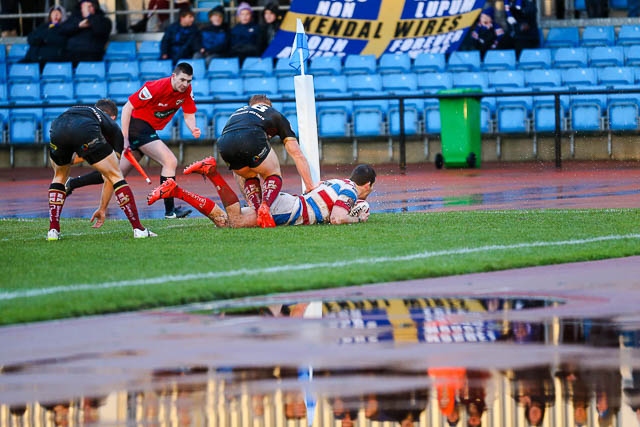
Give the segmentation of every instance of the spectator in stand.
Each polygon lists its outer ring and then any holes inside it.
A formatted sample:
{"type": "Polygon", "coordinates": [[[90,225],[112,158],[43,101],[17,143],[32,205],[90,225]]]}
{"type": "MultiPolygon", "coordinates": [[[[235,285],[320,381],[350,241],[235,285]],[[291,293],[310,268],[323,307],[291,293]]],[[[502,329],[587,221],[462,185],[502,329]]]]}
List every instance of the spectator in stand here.
{"type": "Polygon", "coordinates": [[[66,54],[67,60],[72,62],[76,66],[79,61],[102,61],[106,50],[105,50],[113,25],[111,21],[100,7],[96,0],[80,0],[79,4],[69,19],[60,25],[60,31],[61,35],[68,37],[66,54]]]}
{"type": "MultiPolygon", "coordinates": [[[[44,20],[40,17],[24,17],[20,19],[16,18],[0,20],[0,25],[2,29],[1,34],[2,38],[8,37],[27,36],[39,26],[44,20]]],[[[0,0],[0,7],[1,13],[7,15],[17,15],[21,9],[23,14],[41,13],[46,10],[45,0],[0,0]]]]}
{"type": "Polygon", "coordinates": [[[262,17],[262,23],[260,27],[260,42],[261,46],[260,48],[261,52],[264,52],[274,38],[280,27],[282,18],[279,12],[279,7],[277,3],[271,2],[264,6],[262,17]]]}
{"type": "Polygon", "coordinates": [[[174,65],[181,59],[188,59],[193,58],[196,53],[200,52],[202,45],[201,32],[195,24],[195,13],[190,9],[185,9],[180,12],[179,21],[171,24],[165,30],[161,43],[161,59],[171,59],[174,65]]]}
{"type": "Polygon", "coordinates": [[[494,22],[494,10],[491,6],[482,10],[475,27],[471,32],[470,39],[473,49],[480,51],[482,59],[488,50],[495,49],[505,49],[507,41],[504,29],[498,24],[494,22]]]}
{"type": "Polygon", "coordinates": [[[29,48],[24,58],[19,62],[32,63],[39,63],[42,71],[46,62],[61,62],[66,60],[65,54],[67,38],[60,33],[60,26],[66,18],[66,12],[62,6],[54,6],[49,10],[48,21],[42,24],[27,36],[27,40],[29,44],[29,48]]]}
{"type": "Polygon", "coordinates": [[[588,18],[607,18],[609,15],[609,0],[586,0],[586,7],[588,18]]]}
{"type": "Polygon", "coordinates": [[[514,48],[518,56],[523,49],[536,48],[540,47],[540,33],[537,21],[537,8],[535,0],[506,0],[504,4],[508,30],[514,48]]]}
{"type": "Polygon", "coordinates": [[[238,57],[242,63],[245,57],[259,57],[262,53],[260,47],[260,29],[258,25],[253,22],[253,12],[251,6],[245,2],[241,2],[237,8],[237,21],[231,30],[231,39],[230,52],[231,56],[238,57]]]}
{"type": "Polygon", "coordinates": [[[229,57],[229,47],[230,37],[229,28],[226,22],[224,22],[225,14],[224,7],[220,5],[210,10],[208,14],[209,24],[201,29],[202,39],[202,47],[199,54],[196,54],[196,57],[204,57],[208,66],[212,58],[229,57]]]}

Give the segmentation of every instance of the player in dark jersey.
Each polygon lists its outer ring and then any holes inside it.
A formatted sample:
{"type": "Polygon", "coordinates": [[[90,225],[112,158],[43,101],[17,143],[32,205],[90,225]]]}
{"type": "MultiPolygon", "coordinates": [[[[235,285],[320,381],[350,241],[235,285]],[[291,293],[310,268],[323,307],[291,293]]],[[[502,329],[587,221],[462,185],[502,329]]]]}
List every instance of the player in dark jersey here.
{"type": "MultiPolygon", "coordinates": [[[[196,107],[192,91],[191,84],[193,77],[193,67],[187,63],[179,63],[175,67],[171,76],[153,81],[146,82],[140,89],[130,96],[122,111],[121,123],[125,142],[125,148],[129,146],[138,160],[145,154],[162,166],[160,179],[161,183],[170,177],[175,179],[177,159],[169,147],[159,138],[157,131],[163,129],[172,119],[178,110],[182,108],[184,115],[184,121],[196,139],[201,136],[201,130],[197,127],[195,117],[196,107]]],[[[181,218],[190,214],[192,210],[174,206],[174,199],[165,199],[165,218],[181,218]]],[[[71,191],[78,187],[99,181],[99,177],[85,176],[75,178],[66,183],[66,187],[71,191]]],[[[126,177],[133,167],[128,160],[121,158],[120,167],[126,177]]],[[[102,198],[100,210],[105,211],[110,198],[102,198]]]]}
{"type": "Polygon", "coordinates": [[[218,150],[222,158],[233,172],[249,204],[258,212],[258,223],[262,228],[276,226],[269,210],[282,186],[282,175],[277,155],[271,148],[269,141],[273,136],[279,136],[288,154],[294,161],[307,192],[312,190],[316,185],[312,180],[309,165],[299,146],[297,138],[288,120],[272,106],[270,99],[264,94],[252,96],[248,105],[235,111],[228,120],[217,143],[218,150]],[[262,190],[258,176],[263,179],[262,190]]]}
{"type": "MultiPolygon", "coordinates": [[[[276,225],[344,224],[366,222],[369,217],[368,205],[365,201],[372,191],[377,172],[369,165],[363,164],[355,167],[348,179],[331,179],[320,182],[314,189],[304,195],[295,195],[279,191],[271,207],[271,211],[276,225]]],[[[212,200],[179,187],[173,180],[168,180],[152,191],[147,198],[148,205],[167,197],[175,197],[185,201],[211,220],[218,227],[246,228],[259,226],[257,212],[251,207],[241,207],[239,200],[224,178],[217,172],[216,161],[212,156],[189,165],[184,171],[185,175],[195,173],[203,175],[214,185],[222,203],[224,210],[212,200]]]]}
{"type": "MultiPolygon", "coordinates": [[[[60,239],[60,218],[66,197],[66,193],[64,183],[68,178],[75,155],[87,162],[105,178],[103,193],[113,194],[114,189],[119,204],[133,227],[134,238],[143,238],[157,236],[140,223],[134,196],[119,167],[118,158],[114,151],[114,147],[123,147],[123,134],[115,120],[118,112],[116,104],[110,100],[104,99],[98,101],[95,106],[75,106],[68,109],[53,121],[50,132],[50,162],[54,170],[54,176],[48,190],[50,225],[47,240],[51,241],[60,239]]],[[[91,219],[92,222],[97,219],[95,212],[91,219]]],[[[98,221],[93,227],[99,227],[102,223],[98,221]]]]}

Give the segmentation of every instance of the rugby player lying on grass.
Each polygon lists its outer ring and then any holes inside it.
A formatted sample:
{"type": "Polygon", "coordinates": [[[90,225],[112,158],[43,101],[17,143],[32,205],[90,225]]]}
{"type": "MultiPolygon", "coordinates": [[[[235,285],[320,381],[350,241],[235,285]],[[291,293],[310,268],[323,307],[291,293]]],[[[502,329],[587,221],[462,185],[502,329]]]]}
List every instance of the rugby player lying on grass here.
{"type": "MultiPolygon", "coordinates": [[[[365,200],[372,191],[376,176],[375,170],[370,165],[357,165],[348,179],[332,179],[324,181],[309,193],[302,195],[296,195],[280,192],[270,210],[277,225],[304,225],[328,223],[334,224],[355,223],[367,221],[369,214],[368,205],[365,200]]],[[[241,207],[238,197],[216,169],[216,163],[214,157],[208,157],[189,166],[184,171],[184,175],[194,173],[201,174],[212,182],[218,192],[224,208],[220,207],[212,200],[181,188],[174,180],[169,179],[156,188],[148,195],[147,200],[150,205],[161,199],[175,197],[188,203],[220,227],[244,228],[257,226],[257,215],[255,209],[248,207],[241,207]]]]}

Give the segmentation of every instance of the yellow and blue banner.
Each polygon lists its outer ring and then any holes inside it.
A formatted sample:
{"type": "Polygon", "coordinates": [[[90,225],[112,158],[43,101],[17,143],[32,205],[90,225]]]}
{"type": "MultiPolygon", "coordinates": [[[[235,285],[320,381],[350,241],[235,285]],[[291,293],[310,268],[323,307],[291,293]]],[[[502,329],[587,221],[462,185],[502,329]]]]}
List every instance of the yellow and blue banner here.
{"type": "Polygon", "coordinates": [[[468,31],[475,23],[486,0],[292,0],[290,8],[281,25],[280,29],[262,57],[290,57],[296,37],[297,19],[301,21],[307,36],[307,44],[310,60],[317,56],[331,55],[342,56],[350,54],[372,54],[378,57],[384,53],[407,53],[414,57],[420,52],[437,53],[449,53],[458,49],[468,31]]]}

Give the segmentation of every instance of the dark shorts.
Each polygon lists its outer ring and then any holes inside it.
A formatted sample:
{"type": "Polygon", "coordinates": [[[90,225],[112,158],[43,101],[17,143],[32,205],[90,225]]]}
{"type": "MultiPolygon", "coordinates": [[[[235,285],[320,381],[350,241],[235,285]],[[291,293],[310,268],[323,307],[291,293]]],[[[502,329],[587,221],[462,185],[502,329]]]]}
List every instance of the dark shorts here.
{"type": "Polygon", "coordinates": [[[150,142],[161,139],[158,135],[156,130],[148,123],[142,120],[131,117],[129,128],[129,140],[131,149],[134,150],[150,142]]]}
{"type": "Polygon", "coordinates": [[[239,130],[223,134],[217,141],[218,150],[222,158],[232,171],[247,167],[253,168],[258,166],[265,160],[271,149],[265,133],[260,130],[239,130]]]}
{"type": "Polygon", "coordinates": [[[100,131],[97,122],[89,122],[82,118],[78,119],[78,116],[68,115],[62,115],[51,124],[49,151],[51,159],[59,166],[71,164],[73,153],[81,157],[91,165],[100,161],[107,157],[113,152],[113,148],[106,140],[100,131]]]}

